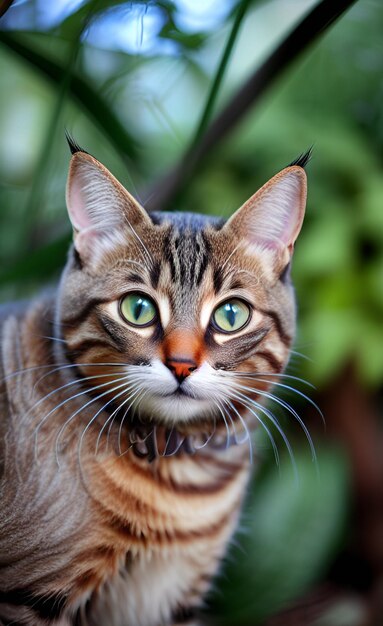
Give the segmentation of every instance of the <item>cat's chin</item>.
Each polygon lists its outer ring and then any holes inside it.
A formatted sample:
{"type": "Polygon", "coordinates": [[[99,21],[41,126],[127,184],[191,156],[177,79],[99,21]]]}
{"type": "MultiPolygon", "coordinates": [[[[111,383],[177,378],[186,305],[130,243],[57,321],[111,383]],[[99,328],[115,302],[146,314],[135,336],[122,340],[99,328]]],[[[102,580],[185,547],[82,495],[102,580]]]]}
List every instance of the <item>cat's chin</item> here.
{"type": "Polygon", "coordinates": [[[164,424],[173,426],[177,424],[191,422],[200,421],[213,420],[216,413],[216,408],[209,400],[193,398],[185,393],[176,392],[165,396],[154,395],[146,398],[140,402],[137,408],[137,414],[141,417],[154,422],[158,421],[164,424]]]}

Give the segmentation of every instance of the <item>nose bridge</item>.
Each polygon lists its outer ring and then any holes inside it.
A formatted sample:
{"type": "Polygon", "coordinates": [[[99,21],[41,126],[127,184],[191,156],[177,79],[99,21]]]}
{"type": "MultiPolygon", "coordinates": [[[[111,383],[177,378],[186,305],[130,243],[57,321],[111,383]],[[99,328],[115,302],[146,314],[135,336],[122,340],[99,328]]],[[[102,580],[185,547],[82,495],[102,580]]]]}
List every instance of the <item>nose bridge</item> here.
{"type": "Polygon", "coordinates": [[[179,381],[183,380],[199,366],[203,357],[203,350],[201,340],[196,333],[189,329],[175,329],[169,333],[164,342],[164,361],[167,366],[173,373],[179,381]]]}
{"type": "Polygon", "coordinates": [[[171,331],[165,340],[165,353],[166,357],[172,357],[179,358],[184,357],[188,360],[195,360],[198,358],[200,350],[200,341],[196,333],[189,329],[184,328],[180,329],[175,329],[171,331]]]}

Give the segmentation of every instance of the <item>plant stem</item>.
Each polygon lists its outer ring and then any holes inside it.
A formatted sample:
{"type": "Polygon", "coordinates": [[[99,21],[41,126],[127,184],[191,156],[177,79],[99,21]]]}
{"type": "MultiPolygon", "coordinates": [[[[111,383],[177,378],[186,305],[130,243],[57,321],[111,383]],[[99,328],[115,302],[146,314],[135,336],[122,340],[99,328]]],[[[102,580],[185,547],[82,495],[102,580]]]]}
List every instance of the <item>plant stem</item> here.
{"type": "Polygon", "coordinates": [[[11,6],[12,5],[14,0],[3,0],[1,1],[0,2],[0,17],[2,17],[11,6]]]}
{"type": "MultiPolygon", "coordinates": [[[[140,165],[137,139],[131,136],[114,113],[109,104],[92,84],[82,76],[73,72],[70,79],[69,92],[72,98],[85,110],[87,114],[115,147],[124,161],[131,165],[133,161],[136,168],[140,165]]],[[[28,63],[36,70],[49,79],[56,85],[61,84],[65,70],[60,63],[39,52],[36,48],[27,42],[24,37],[18,33],[9,31],[0,31],[0,43],[6,46],[20,57],[24,62],[28,63]]]]}
{"type": "Polygon", "coordinates": [[[252,0],[242,0],[238,5],[234,21],[231,30],[215,75],[211,85],[205,105],[199,122],[196,129],[189,149],[195,146],[199,141],[205,130],[210,118],[217,99],[218,95],[233,49],[242,21],[252,0]]]}

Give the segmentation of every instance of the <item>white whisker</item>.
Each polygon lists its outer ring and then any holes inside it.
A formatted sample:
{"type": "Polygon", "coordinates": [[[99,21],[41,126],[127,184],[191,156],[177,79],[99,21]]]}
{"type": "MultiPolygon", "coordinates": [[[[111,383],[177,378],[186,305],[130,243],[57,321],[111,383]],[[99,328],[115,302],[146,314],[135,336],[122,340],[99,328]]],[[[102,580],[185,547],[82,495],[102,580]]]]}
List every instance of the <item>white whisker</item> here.
{"type": "Polygon", "coordinates": [[[251,405],[254,405],[255,408],[263,413],[271,422],[275,427],[281,436],[284,442],[289,455],[296,478],[298,477],[297,469],[296,465],[293,451],[290,443],[286,435],[283,430],[278,421],[271,411],[246,395],[239,391],[237,393],[233,392],[233,397],[235,398],[253,414],[256,418],[258,417],[251,405]]]}
{"type": "Polygon", "coordinates": [[[248,428],[245,422],[240,414],[237,410],[233,403],[228,400],[226,400],[234,410],[239,418],[240,421],[246,434],[245,438],[242,440],[238,440],[234,421],[231,420],[233,425],[234,433],[235,443],[239,445],[243,443],[248,442],[249,454],[249,458],[250,464],[253,464],[253,453],[251,436],[248,428]]]}
{"type": "Polygon", "coordinates": [[[290,349],[290,353],[293,355],[298,356],[298,357],[308,361],[313,362],[313,359],[304,354],[293,349],[290,349]]]}
{"type": "Polygon", "coordinates": [[[138,396],[138,398],[136,397],[131,403],[125,411],[120,423],[118,434],[118,445],[119,453],[120,457],[122,455],[121,444],[121,438],[123,426],[125,420],[128,414],[134,403],[138,399],[138,403],[141,402],[141,401],[147,392],[147,390],[144,390],[141,386],[138,396]],[[144,392],[142,396],[140,397],[140,393],[141,395],[143,391],[144,392]]]}
{"type": "MultiPolygon", "coordinates": [[[[243,372],[239,371],[231,372],[226,372],[220,371],[219,374],[223,376],[244,377],[252,378],[263,377],[270,377],[282,379],[286,378],[294,380],[302,383],[308,386],[313,389],[316,389],[315,385],[304,379],[296,376],[283,373],[256,372],[243,372]]],[[[272,381],[264,381],[273,384],[277,384],[272,381]]]]}
{"type": "Polygon", "coordinates": [[[288,411],[293,415],[300,425],[306,437],[309,444],[312,456],[313,461],[316,462],[316,453],[312,438],[305,424],[302,419],[296,411],[286,402],[282,399],[268,392],[238,384],[239,383],[233,383],[236,389],[241,389],[245,391],[248,391],[269,399],[273,401],[284,408],[288,411]]]}
{"type": "MultiPolygon", "coordinates": [[[[104,431],[108,424],[110,422],[109,431],[113,424],[115,418],[117,414],[130,400],[136,396],[139,390],[136,387],[136,385],[133,385],[134,392],[127,397],[111,414],[105,422],[102,427],[97,438],[95,450],[95,455],[97,455],[101,438],[104,431]]],[[[127,391],[133,387],[129,386],[126,390],[127,391]]]]}
{"type": "Polygon", "coordinates": [[[150,263],[149,264],[148,269],[149,269],[154,266],[152,265],[154,264],[152,256],[150,254],[148,249],[130,222],[126,215],[124,215],[124,218],[129,227],[133,233],[141,248],[144,254],[144,257],[146,257],[146,261],[150,263]]]}
{"type": "MultiPolygon", "coordinates": [[[[48,376],[53,373],[60,370],[72,368],[87,367],[91,366],[95,367],[104,366],[119,366],[121,367],[129,365],[124,363],[117,362],[107,363],[84,363],[66,364],[68,363],[55,364],[52,370],[46,374],[48,376]]],[[[7,375],[0,379],[0,382],[3,382],[7,380],[22,374],[27,374],[34,371],[42,369],[51,368],[54,364],[48,364],[46,365],[33,366],[17,370],[7,375]]],[[[37,385],[39,381],[34,384],[37,385]]],[[[45,378],[45,375],[42,378],[45,378]]]]}
{"type": "MultiPolygon", "coordinates": [[[[274,438],[270,430],[261,418],[257,414],[257,420],[265,431],[269,439],[272,446],[276,464],[279,468],[280,462],[280,461],[278,449],[274,438]]],[[[234,404],[229,400],[227,398],[226,403],[227,401],[232,408],[237,414],[240,418],[240,415],[234,404]]]]}
{"type": "Polygon", "coordinates": [[[221,271],[224,269],[229,261],[238,249],[242,244],[242,242],[238,243],[229,255],[221,267],[221,271]]]}
{"type": "MultiPolygon", "coordinates": [[[[74,395],[67,398],[61,402],[48,412],[39,423],[35,429],[34,433],[35,439],[35,454],[37,459],[37,443],[38,435],[39,431],[42,426],[51,415],[63,406],[69,402],[77,398],[89,393],[89,389],[87,389],[74,395]]],[[[101,397],[114,390],[116,388],[111,388],[113,389],[108,390],[96,398],[91,400],[77,410],[76,413],[77,414],[87,406],[101,397]]],[[[92,391],[94,391],[111,384],[107,382],[92,388],[92,391]]],[[[124,380],[125,376],[117,379],[113,382],[124,380]]],[[[42,399],[45,400],[46,398],[42,399]]]]}
{"type": "Polygon", "coordinates": [[[128,382],[126,379],[125,382],[112,388],[92,399],[78,409],[68,418],[60,429],[58,434],[56,438],[56,455],[58,452],[58,448],[59,440],[70,422],[89,405],[99,400],[107,395],[124,387],[123,391],[116,395],[101,407],[91,419],[83,431],[81,437],[80,436],[79,450],[81,449],[82,441],[85,434],[91,425],[102,411],[117,398],[127,392],[127,388],[128,382]]]}
{"type": "MultiPolygon", "coordinates": [[[[76,385],[76,384],[80,386],[82,382],[87,380],[106,376],[107,378],[111,375],[96,375],[98,376],[85,377],[81,379],[77,380],[73,380],[59,387],[54,389],[47,394],[46,394],[30,407],[26,413],[23,417],[23,419],[33,411],[44,402],[55,394],[62,390],[70,387],[76,385]]],[[[107,385],[111,383],[106,382],[101,385],[93,386],[84,390],[78,394],[71,396],[70,400],[72,399],[89,392],[90,390],[94,390],[107,385]]],[[[126,376],[123,372],[122,377],[126,376]]],[[[58,405],[57,409],[58,408],[63,405],[58,405]]],[[[113,373],[112,377],[116,376],[113,373]]],[[[119,378],[115,380],[120,380],[119,378]]]]}
{"type": "MultiPolygon", "coordinates": [[[[281,387],[286,389],[300,396],[306,401],[312,405],[319,414],[321,418],[324,425],[325,425],[325,419],[323,413],[315,402],[305,394],[299,390],[283,383],[277,382],[273,382],[273,386],[281,387]]],[[[267,382],[262,379],[258,379],[260,383],[261,382],[267,382]]]]}
{"type": "Polygon", "coordinates": [[[205,448],[209,443],[212,439],[216,431],[216,421],[214,418],[214,425],[212,431],[203,443],[203,444],[199,446],[195,444],[194,445],[195,449],[197,450],[201,450],[205,448]]]}
{"type": "Polygon", "coordinates": [[[225,449],[228,449],[230,442],[231,438],[230,429],[225,416],[225,413],[217,399],[215,398],[213,401],[215,405],[218,409],[220,413],[224,423],[226,430],[226,444],[225,449]]]}
{"type": "Polygon", "coordinates": [[[126,364],[122,363],[106,363],[99,362],[95,363],[86,363],[66,364],[55,368],[38,379],[34,385],[34,390],[39,383],[47,377],[58,371],[66,369],[84,367],[88,367],[92,366],[97,367],[104,366],[108,367],[112,366],[119,367],[126,367],[126,364]]]}

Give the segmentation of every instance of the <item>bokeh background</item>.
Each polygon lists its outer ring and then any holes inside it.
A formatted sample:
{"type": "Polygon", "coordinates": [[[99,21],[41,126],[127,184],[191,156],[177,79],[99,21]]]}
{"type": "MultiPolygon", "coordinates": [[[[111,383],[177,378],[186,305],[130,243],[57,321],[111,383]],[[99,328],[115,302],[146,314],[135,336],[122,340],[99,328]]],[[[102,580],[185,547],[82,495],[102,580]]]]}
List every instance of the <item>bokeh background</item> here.
{"type": "Polygon", "coordinates": [[[108,0],[19,0],[1,2],[0,42],[0,301],[29,297],[58,278],[71,236],[65,208],[65,182],[70,157],[63,130],[71,132],[79,144],[100,160],[147,206],[229,215],[265,181],[312,145],[314,154],[308,167],[309,189],[307,217],[296,247],[293,271],[299,305],[299,331],[288,375],[277,391],[283,402],[291,404],[307,426],[316,447],[316,460],[298,417],[279,404],[271,406],[287,435],[294,455],[288,453],[285,441],[271,425],[281,458],[278,467],[269,440],[260,432],[253,443],[257,467],[240,528],[207,607],[207,619],[216,625],[319,626],[378,626],[383,624],[383,437],[381,420],[383,369],[383,5],[380,0],[339,1],[283,0],[154,0],[129,2],[108,0]],[[323,412],[326,426],[314,404],[323,412]]]}

